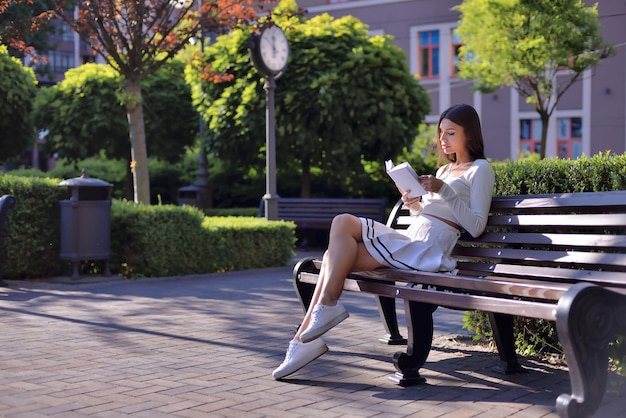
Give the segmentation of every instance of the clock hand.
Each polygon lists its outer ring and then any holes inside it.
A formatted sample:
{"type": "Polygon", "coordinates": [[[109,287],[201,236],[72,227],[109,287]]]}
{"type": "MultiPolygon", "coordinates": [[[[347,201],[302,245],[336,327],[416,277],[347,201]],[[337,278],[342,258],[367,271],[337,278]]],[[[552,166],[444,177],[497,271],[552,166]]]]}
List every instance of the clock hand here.
{"type": "Polygon", "coordinates": [[[275,39],[275,33],[273,32],[271,37],[272,41],[272,50],[274,58],[276,56],[277,50],[275,44],[276,40],[275,39]]]}

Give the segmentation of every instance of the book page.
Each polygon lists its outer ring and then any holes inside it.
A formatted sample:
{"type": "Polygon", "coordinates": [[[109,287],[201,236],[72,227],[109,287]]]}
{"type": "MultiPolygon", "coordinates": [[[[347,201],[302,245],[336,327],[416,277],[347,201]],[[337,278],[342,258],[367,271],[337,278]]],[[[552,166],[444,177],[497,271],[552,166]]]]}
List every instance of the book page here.
{"type": "Polygon", "coordinates": [[[420,184],[417,174],[408,162],[404,162],[396,166],[395,167],[391,159],[385,162],[386,170],[388,174],[394,181],[399,188],[404,191],[410,190],[409,197],[416,197],[421,196],[427,193],[420,184]]]}

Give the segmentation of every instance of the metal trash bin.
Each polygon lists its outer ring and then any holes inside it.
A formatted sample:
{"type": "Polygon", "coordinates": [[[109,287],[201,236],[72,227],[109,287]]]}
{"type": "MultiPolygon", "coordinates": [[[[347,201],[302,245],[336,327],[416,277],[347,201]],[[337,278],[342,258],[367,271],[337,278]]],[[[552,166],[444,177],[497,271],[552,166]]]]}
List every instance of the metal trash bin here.
{"type": "Polygon", "coordinates": [[[81,260],[105,260],[104,275],[111,276],[109,263],[111,254],[110,243],[111,184],[102,180],[89,177],[85,168],[80,177],[65,180],[59,183],[58,186],[67,186],[69,191],[69,199],[60,201],[61,219],[61,240],[60,259],[72,261],[73,267],[72,280],[80,279],[79,268],[81,260]]]}
{"type": "Polygon", "coordinates": [[[178,206],[187,205],[201,208],[201,188],[193,184],[188,186],[182,187],[178,189],[178,206]]]}

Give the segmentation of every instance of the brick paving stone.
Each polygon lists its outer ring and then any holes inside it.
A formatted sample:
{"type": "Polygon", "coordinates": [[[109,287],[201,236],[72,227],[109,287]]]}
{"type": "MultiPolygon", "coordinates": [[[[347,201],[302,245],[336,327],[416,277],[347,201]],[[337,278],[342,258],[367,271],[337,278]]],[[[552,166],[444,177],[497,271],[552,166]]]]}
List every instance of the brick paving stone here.
{"type": "MultiPolygon", "coordinates": [[[[569,391],[567,368],[527,357],[521,361],[531,372],[512,376],[501,376],[492,370],[499,360],[490,348],[471,343],[462,327],[462,313],[438,308],[435,314],[435,338],[429,359],[421,372],[428,384],[403,389],[387,379],[395,372],[390,358],[404,347],[382,345],[377,340],[385,334],[372,296],[345,293],[343,299],[352,316],[323,337],[331,351],[284,381],[272,380],[270,373],[281,361],[296,324],[302,319],[302,310],[292,286],[291,265],[285,267],[220,274],[135,280],[97,281],[78,284],[10,281],[0,294],[0,346],[0,416],[10,418],[55,416],[66,417],[262,417],[285,418],[312,417],[454,417],[458,418],[541,417],[556,418],[554,406],[557,395],[569,391]]],[[[612,375],[606,397],[595,418],[626,416],[626,378],[612,375]]],[[[403,321],[402,304],[398,303],[399,320],[403,321]]]]}

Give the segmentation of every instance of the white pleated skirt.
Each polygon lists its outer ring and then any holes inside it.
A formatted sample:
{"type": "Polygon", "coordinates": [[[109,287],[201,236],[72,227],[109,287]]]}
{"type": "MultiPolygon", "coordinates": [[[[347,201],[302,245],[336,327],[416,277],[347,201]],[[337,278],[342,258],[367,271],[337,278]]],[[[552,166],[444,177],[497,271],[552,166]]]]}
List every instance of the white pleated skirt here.
{"type": "Polygon", "coordinates": [[[414,270],[434,272],[443,271],[454,271],[457,262],[450,256],[453,248],[460,236],[459,230],[435,218],[424,216],[413,217],[413,223],[405,230],[398,231],[372,219],[361,218],[363,241],[368,252],[380,263],[390,267],[407,270],[414,270]]]}

